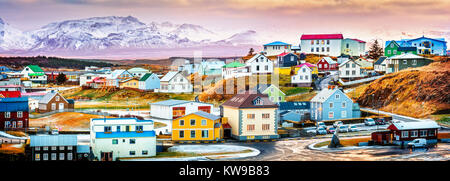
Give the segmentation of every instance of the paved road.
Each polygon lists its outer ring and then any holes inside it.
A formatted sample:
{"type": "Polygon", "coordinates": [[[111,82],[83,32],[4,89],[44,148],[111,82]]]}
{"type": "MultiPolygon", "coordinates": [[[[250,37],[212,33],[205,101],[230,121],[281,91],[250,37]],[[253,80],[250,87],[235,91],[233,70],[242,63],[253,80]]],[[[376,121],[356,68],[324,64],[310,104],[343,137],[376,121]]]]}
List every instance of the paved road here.
{"type": "Polygon", "coordinates": [[[398,120],[406,122],[412,122],[429,121],[433,121],[429,119],[421,119],[405,116],[392,113],[388,112],[381,111],[373,109],[367,108],[359,108],[362,110],[376,112],[380,112],[378,113],[389,115],[393,117],[393,120],[398,120]]]}
{"type": "Polygon", "coordinates": [[[333,71],[323,79],[320,81],[319,86],[320,90],[327,88],[331,80],[337,80],[338,78],[338,71],[333,71]]]}

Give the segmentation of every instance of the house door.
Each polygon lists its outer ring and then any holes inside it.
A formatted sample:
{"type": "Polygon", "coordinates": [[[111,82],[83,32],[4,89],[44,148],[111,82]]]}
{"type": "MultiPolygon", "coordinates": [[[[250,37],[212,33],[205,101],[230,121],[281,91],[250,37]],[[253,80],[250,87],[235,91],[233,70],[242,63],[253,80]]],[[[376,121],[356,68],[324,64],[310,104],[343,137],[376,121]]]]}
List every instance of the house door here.
{"type": "Polygon", "coordinates": [[[113,153],[111,152],[101,152],[101,161],[114,161],[112,159],[113,153]]]}
{"type": "Polygon", "coordinates": [[[64,108],[64,103],[59,103],[59,110],[63,110],[64,108]]]}

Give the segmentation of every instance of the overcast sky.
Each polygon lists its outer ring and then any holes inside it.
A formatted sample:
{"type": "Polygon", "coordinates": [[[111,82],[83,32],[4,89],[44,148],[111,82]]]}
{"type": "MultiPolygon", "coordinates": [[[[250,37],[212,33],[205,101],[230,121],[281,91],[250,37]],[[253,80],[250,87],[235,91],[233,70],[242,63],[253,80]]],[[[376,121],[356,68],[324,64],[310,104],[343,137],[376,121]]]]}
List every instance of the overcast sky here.
{"type": "Polygon", "coordinates": [[[24,31],[38,28],[51,22],[100,16],[134,16],[144,23],[169,21],[175,23],[188,23],[201,25],[214,31],[220,31],[234,32],[248,30],[254,30],[258,32],[264,41],[281,40],[289,43],[298,44],[300,35],[304,33],[343,33],[345,38],[357,38],[368,41],[378,38],[383,40],[404,38],[420,36],[424,34],[430,37],[441,37],[450,38],[450,0],[401,0],[397,1],[387,0],[249,0],[245,1],[241,0],[8,0],[0,0],[0,18],[14,27],[24,31]]]}

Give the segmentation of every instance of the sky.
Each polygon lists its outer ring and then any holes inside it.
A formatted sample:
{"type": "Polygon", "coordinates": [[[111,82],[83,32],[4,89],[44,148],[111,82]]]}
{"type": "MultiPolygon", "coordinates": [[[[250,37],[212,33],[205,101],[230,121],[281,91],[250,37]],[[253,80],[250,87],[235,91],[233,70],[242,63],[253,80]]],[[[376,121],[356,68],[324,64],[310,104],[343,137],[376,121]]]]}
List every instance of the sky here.
{"type": "Polygon", "coordinates": [[[343,33],[345,38],[357,38],[369,42],[375,39],[386,40],[406,38],[413,38],[418,36],[439,37],[450,38],[450,0],[402,0],[398,1],[388,0],[0,0],[0,18],[14,27],[24,31],[36,29],[52,22],[101,16],[134,16],[144,23],[169,21],[173,23],[187,23],[200,25],[211,30],[237,33],[237,31],[254,30],[259,34],[263,42],[276,41],[283,41],[298,45],[301,34],[316,33],[343,33]]]}

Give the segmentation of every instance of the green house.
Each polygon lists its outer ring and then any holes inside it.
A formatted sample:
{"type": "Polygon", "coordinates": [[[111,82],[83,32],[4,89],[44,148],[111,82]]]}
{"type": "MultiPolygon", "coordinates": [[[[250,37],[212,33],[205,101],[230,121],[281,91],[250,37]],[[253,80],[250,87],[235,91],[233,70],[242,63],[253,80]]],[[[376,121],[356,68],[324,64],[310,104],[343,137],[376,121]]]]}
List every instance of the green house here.
{"type": "Polygon", "coordinates": [[[433,60],[423,57],[409,53],[405,53],[407,54],[398,55],[388,58],[388,67],[387,72],[390,73],[396,72],[409,68],[413,68],[425,66],[433,62],[433,60]]]}
{"type": "Polygon", "coordinates": [[[385,48],[384,55],[387,57],[392,57],[392,56],[404,54],[409,53],[417,55],[417,48],[415,47],[400,46],[396,41],[392,41],[388,42],[385,48]]]}
{"type": "Polygon", "coordinates": [[[260,93],[268,95],[270,101],[274,102],[275,103],[281,102],[285,102],[285,93],[281,91],[278,87],[272,84],[259,84],[252,90],[258,90],[260,93]]]}

